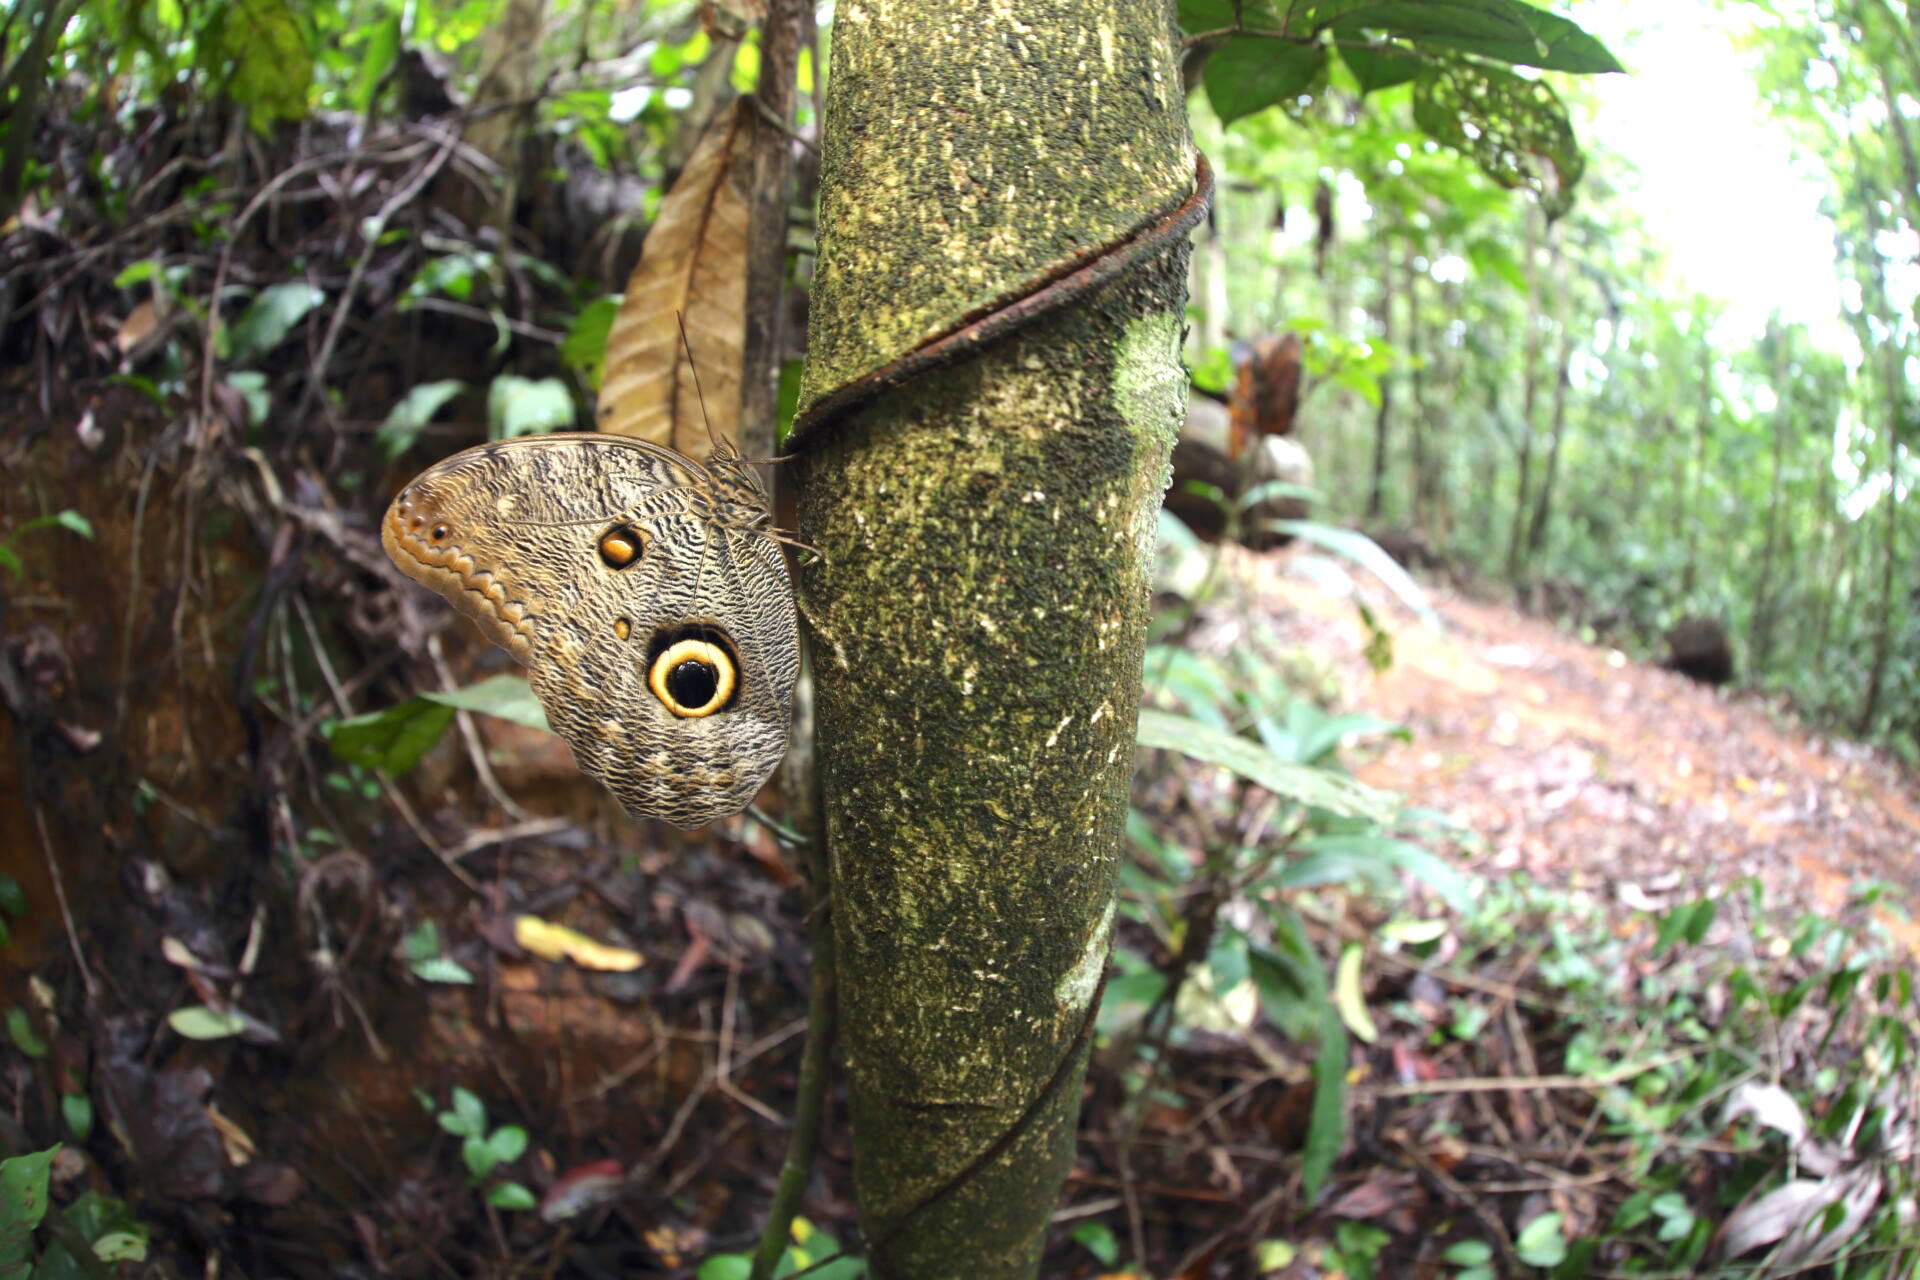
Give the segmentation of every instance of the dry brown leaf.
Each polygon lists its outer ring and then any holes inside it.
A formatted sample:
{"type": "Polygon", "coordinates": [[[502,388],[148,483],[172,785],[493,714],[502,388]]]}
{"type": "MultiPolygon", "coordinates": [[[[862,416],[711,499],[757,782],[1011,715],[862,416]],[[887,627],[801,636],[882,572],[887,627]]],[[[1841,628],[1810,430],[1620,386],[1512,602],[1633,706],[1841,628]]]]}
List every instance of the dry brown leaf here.
{"type": "Polygon", "coordinates": [[[160,312],[154,301],[150,299],[136,305],[119,327],[114,340],[120,354],[125,356],[143,340],[153,333],[160,323],[160,312]]]}
{"type": "Polygon", "coordinates": [[[660,207],[610,333],[599,407],[600,429],[667,445],[697,459],[709,454],[708,421],[715,435],[737,439],[741,400],[741,367],[744,347],[749,208],[745,192],[754,117],[744,99],[738,99],[708,130],[660,207]],[[698,371],[698,389],[681,342],[678,317],[682,315],[698,371]]]}

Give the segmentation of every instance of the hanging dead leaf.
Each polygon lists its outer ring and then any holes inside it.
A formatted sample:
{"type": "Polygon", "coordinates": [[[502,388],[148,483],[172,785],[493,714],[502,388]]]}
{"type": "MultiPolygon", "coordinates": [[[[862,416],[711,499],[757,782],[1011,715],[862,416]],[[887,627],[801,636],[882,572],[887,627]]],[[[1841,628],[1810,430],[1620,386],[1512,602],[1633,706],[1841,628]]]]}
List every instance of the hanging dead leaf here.
{"type": "Polygon", "coordinates": [[[661,205],[610,332],[599,409],[600,429],[669,446],[697,459],[709,454],[708,422],[715,434],[737,439],[741,397],[741,364],[744,345],[749,208],[745,192],[754,117],[745,99],[739,99],[711,125],[661,205]],[[684,317],[687,338],[698,366],[698,386],[681,343],[678,317],[684,317]]]}
{"type": "Polygon", "coordinates": [[[1298,334],[1290,332],[1279,338],[1266,337],[1254,343],[1250,357],[1238,366],[1231,402],[1231,433],[1229,451],[1234,458],[1242,457],[1254,441],[1263,436],[1283,436],[1292,433],[1299,401],[1302,377],[1302,341],[1298,334]]]}

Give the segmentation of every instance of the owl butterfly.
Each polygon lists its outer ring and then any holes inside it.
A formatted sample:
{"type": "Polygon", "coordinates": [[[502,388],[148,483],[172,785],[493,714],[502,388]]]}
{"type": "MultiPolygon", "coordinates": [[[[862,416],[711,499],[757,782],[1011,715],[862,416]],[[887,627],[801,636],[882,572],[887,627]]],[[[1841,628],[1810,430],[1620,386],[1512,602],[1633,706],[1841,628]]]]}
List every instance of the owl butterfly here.
{"type": "Polygon", "coordinates": [[[793,594],[764,491],[733,446],[720,440],[704,464],[660,445],[618,435],[565,432],[476,446],[430,467],[398,494],[383,520],[382,545],[403,572],[444,596],[525,667],[552,726],[569,743],[580,769],[609,788],[630,813],[693,828],[746,808],[786,750],[799,658],[793,594]]]}

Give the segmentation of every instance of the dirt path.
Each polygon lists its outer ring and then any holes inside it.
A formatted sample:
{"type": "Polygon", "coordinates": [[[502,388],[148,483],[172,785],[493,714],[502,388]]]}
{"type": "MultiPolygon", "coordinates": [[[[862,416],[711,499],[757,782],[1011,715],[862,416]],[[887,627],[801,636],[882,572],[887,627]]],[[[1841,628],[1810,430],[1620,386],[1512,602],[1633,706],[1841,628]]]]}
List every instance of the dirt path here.
{"type": "MultiPolygon", "coordinates": [[[[1481,604],[1436,590],[1431,599],[1447,626],[1438,631],[1370,591],[1366,597],[1377,618],[1393,620],[1395,664],[1376,677],[1362,659],[1366,633],[1352,602],[1320,582],[1288,571],[1286,556],[1263,568],[1261,593],[1290,630],[1338,662],[1352,704],[1404,723],[1414,732],[1411,744],[1393,742],[1362,763],[1360,777],[1454,816],[1489,842],[1483,872],[1526,871],[1537,877],[1610,894],[1625,906],[1657,909],[1756,876],[1771,910],[1830,912],[1873,880],[1893,885],[1906,902],[1920,905],[1920,797],[1888,762],[1852,744],[1827,741],[1780,720],[1752,697],[1726,694],[1578,641],[1507,606],[1481,604]]],[[[1877,913],[1894,936],[1920,955],[1920,928],[1896,910],[1877,913]]]]}

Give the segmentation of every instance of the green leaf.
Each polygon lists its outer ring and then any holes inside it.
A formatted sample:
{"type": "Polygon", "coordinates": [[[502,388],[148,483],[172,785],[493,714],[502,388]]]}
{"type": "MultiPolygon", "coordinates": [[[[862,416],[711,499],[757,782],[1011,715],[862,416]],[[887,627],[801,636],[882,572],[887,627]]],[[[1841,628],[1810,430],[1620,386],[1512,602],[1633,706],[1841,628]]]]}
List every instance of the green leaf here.
{"type": "Polygon", "coordinates": [[[95,539],[95,530],[90,521],[82,514],[71,509],[63,509],[53,518],[58,525],[88,540],[95,539]]]}
{"type": "Polygon", "coordinates": [[[1445,50],[1476,55],[1510,63],[1584,74],[1618,72],[1624,69],[1602,43],[1571,21],[1517,0],[1325,0],[1305,7],[1304,19],[1316,27],[1324,24],[1338,40],[1351,40],[1371,31],[1405,39],[1422,52],[1445,50]]]}
{"type": "Polygon", "coordinates": [[[1278,903],[1268,909],[1273,929],[1272,947],[1250,946],[1247,951],[1249,971],[1268,1019],[1290,1039],[1301,1043],[1313,1038],[1321,1026],[1329,998],[1329,983],[1319,956],[1306,935],[1299,915],[1290,908],[1278,903]]]}
{"type": "Polygon", "coordinates": [[[1524,187],[1535,193],[1550,221],[1570,209],[1573,191],[1586,165],[1563,104],[1550,86],[1485,63],[1452,57],[1428,67],[1414,83],[1414,121],[1434,139],[1471,157],[1493,181],[1506,188],[1524,187]]]}
{"type": "Polygon", "coordinates": [[[1180,752],[1194,759],[1220,766],[1281,796],[1339,816],[1389,823],[1397,810],[1398,798],[1335,772],[1290,763],[1254,742],[1186,716],[1146,707],[1140,712],[1137,739],[1141,746],[1180,752]]]}
{"type": "Polygon", "coordinates": [[[1179,25],[1188,35],[1238,26],[1252,29],[1278,30],[1282,21],[1269,0],[1178,0],[1177,15],[1179,25]]]}
{"type": "Polygon", "coordinates": [[[498,1162],[490,1145],[481,1137],[470,1134],[462,1142],[462,1159],[473,1181],[478,1182],[489,1174],[498,1162]]]}
{"type": "Polygon", "coordinates": [[[454,719],[454,708],[418,696],[383,710],[321,725],[335,758],[395,775],[410,769],[437,742],[454,719]]]}
{"type": "Polygon", "coordinates": [[[1342,41],[1338,45],[1340,56],[1359,83],[1363,95],[1404,84],[1416,78],[1425,64],[1421,58],[1397,46],[1385,43],[1365,44],[1354,41],[1342,41]]]}
{"type": "Polygon", "coordinates": [[[233,325],[229,337],[229,358],[237,364],[270,352],[284,341],[296,324],[325,299],[325,292],[312,284],[300,282],[274,285],[262,290],[233,325]]]}
{"type": "Polygon", "coordinates": [[[236,1011],[218,1011],[205,1006],[187,1006],[170,1012],[167,1019],[170,1027],[183,1037],[196,1040],[218,1040],[232,1037],[241,1033],[246,1027],[246,1020],[236,1011]]]}
{"type": "Polygon", "coordinates": [[[455,1086],[452,1092],[454,1113],[466,1124],[466,1132],[471,1135],[483,1135],[487,1130],[485,1106],[477,1096],[463,1087],[455,1086]]]}
{"type": "Polygon", "coordinates": [[[228,373],[225,382],[242,397],[247,409],[249,425],[257,428],[265,423],[271,411],[272,400],[266,373],[256,370],[239,370],[228,373]]]}
{"type": "Polygon", "coordinates": [[[93,1108],[89,1097],[83,1094],[69,1094],[61,1096],[61,1110],[68,1128],[77,1142],[84,1143],[90,1135],[94,1118],[93,1108]]]}
{"type": "Polygon", "coordinates": [[[48,1046],[37,1035],[25,1010],[16,1007],[8,1009],[6,1017],[7,1032],[14,1045],[27,1057],[38,1060],[47,1056],[48,1046]]]}
{"type": "Polygon", "coordinates": [[[296,5],[289,0],[233,0],[227,5],[217,44],[232,68],[225,87],[228,94],[247,110],[251,125],[264,134],[275,120],[299,120],[307,114],[307,93],[313,77],[315,61],[296,5]]]}
{"type": "Polygon", "coordinates": [[[524,677],[500,674],[456,690],[424,693],[418,696],[436,704],[490,715],[528,727],[543,730],[550,729],[544,710],[524,677]]]}
{"type": "Polygon", "coordinates": [[[1365,950],[1356,942],[1344,945],[1337,967],[1332,992],[1332,1003],[1345,1027],[1368,1045],[1378,1040],[1378,1030],[1367,1007],[1362,986],[1362,964],[1365,950]]]}
{"type": "Polygon", "coordinates": [[[124,268],[114,277],[113,286],[118,289],[128,289],[142,282],[162,278],[161,274],[163,262],[159,257],[139,259],[124,268]]]}
{"type": "Polygon", "coordinates": [[[604,372],[605,357],[610,331],[621,301],[621,295],[613,294],[596,299],[582,308],[560,345],[561,356],[569,366],[579,371],[588,386],[598,389],[604,372]]]}
{"type": "Polygon", "coordinates": [[[23,574],[24,566],[18,557],[6,543],[0,543],[0,566],[5,568],[17,576],[23,574]]]}
{"type": "Polygon", "coordinates": [[[347,98],[355,114],[364,116],[368,113],[377,91],[397,60],[401,43],[401,19],[397,10],[373,25],[364,40],[361,61],[347,98]]]}
{"type": "Polygon", "coordinates": [[[1339,1017],[1329,1004],[1323,1007],[1319,1048],[1313,1068],[1314,1094],[1302,1159],[1301,1176],[1306,1203],[1310,1203],[1316,1198],[1333,1166],[1345,1137],[1345,1097],[1348,1051],[1348,1041],[1339,1017]]]}
{"type": "Polygon", "coordinates": [[[752,1269],[751,1259],[747,1255],[724,1254],[711,1256],[702,1262],[696,1274],[696,1280],[749,1280],[752,1269]]]}
{"type": "Polygon", "coordinates": [[[48,1204],[47,1187],[51,1160],[60,1148],[57,1144],[44,1151],[11,1157],[0,1161],[0,1276],[8,1280],[22,1279],[31,1274],[32,1233],[42,1220],[48,1204]]]}
{"type": "Polygon", "coordinates": [[[1404,872],[1417,878],[1438,893],[1456,911],[1466,915],[1473,903],[1473,881],[1425,849],[1407,841],[1369,833],[1311,837],[1296,843],[1301,855],[1292,859],[1276,874],[1274,883],[1290,889],[1329,883],[1345,883],[1360,879],[1388,888],[1395,887],[1395,873],[1404,872]]]}
{"type": "Polygon", "coordinates": [[[1084,1222],[1075,1226],[1070,1233],[1071,1238],[1083,1246],[1105,1267],[1112,1268],[1119,1257],[1119,1246],[1112,1230],[1101,1222],[1084,1222]]]}
{"type": "Polygon", "coordinates": [[[502,1182],[491,1189],[488,1195],[488,1202],[498,1208],[514,1210],[529,1210],[537,1207],[537,1201],[529,1189],[516,1182],[502,1182]]]}
{"type": "Polygon", "coordinates": [[[0,912],[17,918],[24,915],[27,909],[27,899],[20,881],[11,875],[0,873],[0,912]]]}
{"type": "Polygon", "coordinates": [[[524,1128],[514,1125],[507,1125],[496,1129],[489,1138],[489,1145],[496,1159],[503,1164],[517,1159],[524,1153],[528,1145],[528,1134],[524,1128]]]}
{"type": "Polygon", "coordinates": [[[471,985],[476,981],[473,973],[457,962],[447,956],[436,956],[412,961],[409,966],[414,975],[423,981],[454,985],[471,985]]]}
{"type": "Polygon", "coordinates": [[[1703,941],[1706,933],[1716,917],[1717,907],[1713,899],[1708,898],[1697,901],[1686,926],[1686,938],[1689,944],[1697,946],[1703,941]]]}
{"type": "Polygon", "coordinates": [[[1302,42],[1255,36],[1229,36],[1212,49],[1201,75],[1209,100],[1223,125],[1268,108],[1288,102],[1311,90],[1326,72],[1326,49],[1316,42],[1302,42]]]}
{"type": "Polygon", "coordinates": [[[1555,1267],[1566,1257],[1566,1243],[1561,1230],[1561,1215],[1550,1211],[1534,1218],[1521,1230],[1515,1241],[1515,1251],[1520,1260],[1530,1266],[1543,1267],[1555,1267]]]}
{"type": "Polygon", "coordinates": [[[488,413],[492,439],[507,439],[571,427],[575,421],[575,405],[565,383],[558,378],[530,379],[504,373],[495,378],[488,392],[488,413]]]}
{"type": "Polygon", "coordinates": [[[1465,1240],[1456,1243],[1445,1250],[1442,1255],[1443,1260],[1453,1265],[1466,1266],[1481,1266],[1490,1262],[1493,1255],[1492,1247],[1483,1240],[1465,1240]]]}
{"type": "Polygon", "coordinates": [[[376,432],[376,443],[389,461],[395,460],[411,448],[433,417],[451,399],[466,389],[466,384],[458,379],[446,379],[416,385],[392,408],[376,432]]]}
{"type": "Polygon", "coordinates": [[[431,919],[424,919],[404,935],[403,942],[404,953],[410,962],[425,960],[439,956],[443,951],[437,922],[431,919]]]}

